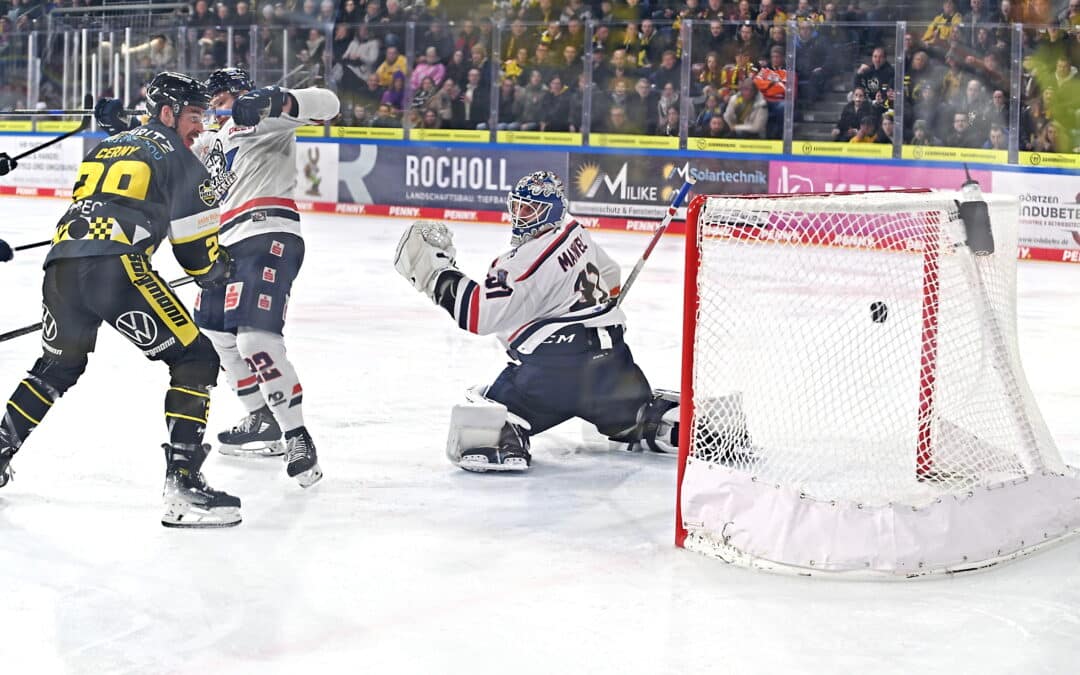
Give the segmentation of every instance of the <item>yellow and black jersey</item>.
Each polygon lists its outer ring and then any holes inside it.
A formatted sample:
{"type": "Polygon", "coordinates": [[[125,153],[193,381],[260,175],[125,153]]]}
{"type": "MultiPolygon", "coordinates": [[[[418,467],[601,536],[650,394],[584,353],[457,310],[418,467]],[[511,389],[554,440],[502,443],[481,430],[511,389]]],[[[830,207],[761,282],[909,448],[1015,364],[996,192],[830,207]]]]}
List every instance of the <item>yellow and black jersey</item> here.
{"type": "Polygon", "coordinates": [[[58,223],[45,266],[57,259],[120,255],[138,253],[150,256],[167,236],[172,244],[175,257],[187,273],[196,276],[208,271],[218,256],[218,196],[207,171],[174,130],[155,120],[135,129],[106,138],[88,153],[79,167],[77,180],[73,188],[73,202],[58,223]]]}

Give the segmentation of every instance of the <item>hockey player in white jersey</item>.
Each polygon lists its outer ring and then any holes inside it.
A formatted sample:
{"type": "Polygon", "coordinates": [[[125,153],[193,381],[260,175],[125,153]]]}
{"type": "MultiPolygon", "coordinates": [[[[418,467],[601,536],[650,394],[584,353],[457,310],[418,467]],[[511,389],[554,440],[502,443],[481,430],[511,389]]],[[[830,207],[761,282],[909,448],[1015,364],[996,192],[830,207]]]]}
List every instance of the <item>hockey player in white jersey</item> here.
{"type": "Polygon", "coordinates": [[[451,233],[442,223],[416,223],[403,234],[394,260],[397,271],[451,315],[461,329],[478,334],[495,334],[514,360],[489,387],[469,390],[470,404],[454,407],[447,449],[449,459],[465,470],[523,471],[530,467],[529,437],[576,416],[585,419],[614,441],[661,451],[675,450],[677,432],[672,413],[678,403],[678,394],[654,393],[624,341],[625,314],[613,301],[619,292],[620,269],[583,227],[568,216],[561,180],[551,172],[535,172],[521,179],[508,196],[513,248],[493,262],[483,282],[474,281],[457,269],[451,233]]]}
{"type": "Polygon", "coordinates": [[[223,454],[267,456],[284,454],[288,473],[306,488],[322,478],[315,446],[302,418],[302,388],[295,369],[288,359],[282,334],[292,285],[303,262],[305,247],[300,228],[300,215],[293,197],[296,184],[296,128],[334,118],[341,104],[332,90],[310,88],[289,90],[278,87],[256,88],[247,73],[238,67],[215,70],[206,81],[213,109],[231,109],[231,118],[219,119],[220,129],[203,137],[195,149],[212,175],[216,187],[221,193],[221,240],[231,252],[236,265],[234,280],[223,288],[201,293],[195,304],[195,320],[216,347],[230,383],[249,413],[230,430],[218,434],[223,454]]]}

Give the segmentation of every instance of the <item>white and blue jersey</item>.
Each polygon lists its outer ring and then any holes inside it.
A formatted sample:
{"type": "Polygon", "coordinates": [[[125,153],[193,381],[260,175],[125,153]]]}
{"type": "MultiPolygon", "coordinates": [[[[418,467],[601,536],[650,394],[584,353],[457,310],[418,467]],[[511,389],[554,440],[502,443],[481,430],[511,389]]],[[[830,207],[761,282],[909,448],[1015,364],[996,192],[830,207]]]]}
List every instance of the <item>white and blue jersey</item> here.
{"type": "Polygon", "coordinates": [[[553,350],[570,351],[579,346],[583,329],[623,329],[625,314],[610,302],[619,292],[620,269],[579,223],[569,220],[560,227],[543,234],[498,257],[491,265],[482,283],[463,277],[458,280],[453,315],[460,328],[476,334],[494,334],[514,356],[525,356],[553,350]]]}

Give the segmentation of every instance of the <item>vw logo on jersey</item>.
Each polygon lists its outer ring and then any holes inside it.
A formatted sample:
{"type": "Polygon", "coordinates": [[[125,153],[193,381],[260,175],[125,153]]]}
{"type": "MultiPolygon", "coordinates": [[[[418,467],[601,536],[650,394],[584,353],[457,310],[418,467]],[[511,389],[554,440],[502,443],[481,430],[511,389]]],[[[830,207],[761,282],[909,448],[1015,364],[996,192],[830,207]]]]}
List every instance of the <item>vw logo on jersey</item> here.
{"type": "Polygon", "coordinates": [[[51,342],[57,337],[58,331],[57,324],[48,307],[43,305],[42,324],[42,333],[43,339],[47,342],[51,342]]]}
{"type": "Polygon", "coordinates": [[[145,347],[154,343],[157,337],[158,331],[156,322],[147,314],[141,311],[130,311],[121,315],[116,321],[115,326],[117,330],[139,347],[145,347]]]}

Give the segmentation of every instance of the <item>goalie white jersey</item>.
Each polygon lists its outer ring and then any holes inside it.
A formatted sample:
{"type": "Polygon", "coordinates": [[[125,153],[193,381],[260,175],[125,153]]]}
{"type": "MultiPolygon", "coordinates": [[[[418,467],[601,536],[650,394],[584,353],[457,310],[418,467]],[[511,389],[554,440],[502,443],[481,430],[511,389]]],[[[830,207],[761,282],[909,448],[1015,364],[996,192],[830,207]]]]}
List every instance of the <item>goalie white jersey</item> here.
{"type": "Polygon", "coordinates": [[[258,234],[285,232],[301,236],[299,211],[294,198],[296,183],[296,128],[335,117],[340,110],[340,103],[335,93],[326,89],[309,88],[288,90],[298,104],[297,115],[283,114],[279,117],[264,119],[255,127],[238,126],[230,117],[217,131],[202,135],[193,149],[207,168],[219,193],[223,195],[220,202],[220,242],[227,246],[258,234]]]}
{"type": "Polygon", "coordinates": [[[460,328],[476,334],[495,334],[503,345],[513,353],[529,355],[549,339],[558,339],[555,333],[572,326],[597,327],[623,326],[625,314],[611,302],[619,291],[620,269],[579,222],[569,220],[560,227],[529,240],[497,258],[492,264],[482,285],[466,277],[459,278],[453,315],[460,328]]]}

